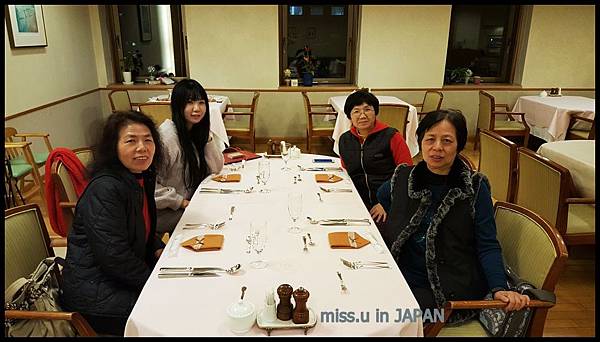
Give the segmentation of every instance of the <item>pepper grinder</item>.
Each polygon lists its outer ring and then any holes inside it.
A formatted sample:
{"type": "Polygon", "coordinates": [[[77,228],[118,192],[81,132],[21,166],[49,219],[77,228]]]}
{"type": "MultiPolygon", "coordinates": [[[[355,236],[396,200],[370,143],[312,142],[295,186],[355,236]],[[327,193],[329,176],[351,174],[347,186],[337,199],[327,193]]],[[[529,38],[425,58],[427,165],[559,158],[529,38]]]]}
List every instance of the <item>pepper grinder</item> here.
{"type": "Polygon", "coordinates": [[[291,303],[291,299],[293,288],[288,284],[282,284],[277,288],[277,293],[280,299],[280,303],[277,306],[277,318],[283,321],[287,321],[292,319],[292,314],[293,306],[291,303]]]}
{"type": "Polygon", "coordinates": [[[300,287],[293,292],[293,296],[296,304],[293,313],[293,317],[292,319],[295,324],[304,324],[308,323],[309,319],[309,312],[306,303],[310,295],[308,291],[302,287],[300,287]]]}

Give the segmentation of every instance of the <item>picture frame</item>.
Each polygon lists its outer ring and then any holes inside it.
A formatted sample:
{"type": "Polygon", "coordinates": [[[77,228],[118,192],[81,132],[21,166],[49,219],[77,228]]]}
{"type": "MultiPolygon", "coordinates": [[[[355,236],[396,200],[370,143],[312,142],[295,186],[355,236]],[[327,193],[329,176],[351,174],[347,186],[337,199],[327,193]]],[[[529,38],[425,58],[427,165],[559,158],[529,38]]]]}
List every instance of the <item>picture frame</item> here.
{"type": "Polygon", "coordinates": [[[42,47],[48,46],[47,41],[42,5],[5,5],[5,14],[7,22],[7,31],[9,38],[11,48],[42,47]]]}
{"type": "Polygon", "coordinates": [[[138,5],[138,11],[140,31],[140,37],[141,41],[152,41],[152,33],[151,10],[151,5],[138,5]]]}

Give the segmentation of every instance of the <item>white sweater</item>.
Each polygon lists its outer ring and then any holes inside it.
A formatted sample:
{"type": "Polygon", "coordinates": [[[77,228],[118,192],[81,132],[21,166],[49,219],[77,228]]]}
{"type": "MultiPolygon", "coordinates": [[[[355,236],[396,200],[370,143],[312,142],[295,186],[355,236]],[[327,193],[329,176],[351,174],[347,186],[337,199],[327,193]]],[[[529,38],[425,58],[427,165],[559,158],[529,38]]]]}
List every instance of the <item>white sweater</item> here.
{"type": "MultiPolygon", "coordinates": [[[[184,163],[183,162],[183,152],[180,146],[176,129],[174,122],[167,118],[158,129],[161,139],[163,151],[163,161],[162,165],[158,171],[155,194],[156,207],[159,209],[169,208],[175,210],[179,209],[184,199],[190,200],[193,194],[193,189],[186,188],[183,176],[184,163]]],[[[224,158],[215,141],[209,132],[209,138],[204,151],[205,159],[208,165],[209,173],[214,174],[218,173],[222,170],[224,163],[224,158]]],[[[194,148],[197,157],[198,155],[194,148]]]]}

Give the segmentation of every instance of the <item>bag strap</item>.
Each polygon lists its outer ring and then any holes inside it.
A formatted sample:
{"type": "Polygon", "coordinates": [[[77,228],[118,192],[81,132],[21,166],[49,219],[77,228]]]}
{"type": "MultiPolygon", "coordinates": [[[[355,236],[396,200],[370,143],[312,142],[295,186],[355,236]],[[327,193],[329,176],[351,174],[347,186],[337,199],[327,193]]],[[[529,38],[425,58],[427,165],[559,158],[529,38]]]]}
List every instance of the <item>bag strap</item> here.
{"type": "Polygon", "coordinates": [[[5,307],[7,303],[22,302],[24,295],[26,291],[25,290],[21,291],[21,292],[17,298],[14,298],[18,291],[23,288],[31,286],[31,285],[27,283],[31,283],[30,280],[24,277],[21,277],[13,282],[5,291],[5,307]]]}

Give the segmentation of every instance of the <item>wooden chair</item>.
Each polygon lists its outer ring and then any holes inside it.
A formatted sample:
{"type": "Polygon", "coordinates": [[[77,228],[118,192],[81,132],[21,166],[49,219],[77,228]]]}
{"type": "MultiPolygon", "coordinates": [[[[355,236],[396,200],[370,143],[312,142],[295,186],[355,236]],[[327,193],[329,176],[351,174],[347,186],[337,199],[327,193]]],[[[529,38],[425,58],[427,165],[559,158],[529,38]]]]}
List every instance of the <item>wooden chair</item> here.
{"type": "Polygon", "coordinates": [[[318,138],[325,137],[331,139],[334,130],[335,120],[328,121],[324,121],[323,115],[330,115],[337,118],[337,114],[334,109],[330,104],[311,104],[311,103],[306,91],[302,93],[307,121],[306,138],[307,136],[307,153],[311,153],[312,144],[313,138],[318,138]]]}
{"type": "Polygon", "coordinates": [[[387,124],[392,127],[396,128],[401,135],[406,139],[406,129],[408,122],[408,117],[409,109],[408,105],[396,104],[380,104],[377,119],[387,124]]]}
{"type": "MultiPolygon", "coordinates": [[[[54,183],[55,189],[58,193],[59,202],[58,204],[60,208],[66,228],[61,230],[66,232],[70,231],[74,215],[76,205],[79,198],[78,197],[68,172],[61,161],[56,160],[52,162],[51,169],[51,176],[54,183]]],[[[73,151],[86,168],[93,160],[93,154],[91,149],[87,147],[75,149],[73,151]]],[[[52,227],[55,232],[58,230],[52,227]]]]}
{"type": "Polygon", "coordinates": [[[111,109],[113,113],[117,111],[128,111],[132,110],[132,106],[130,98],[127,90],[112,90],[108,96],[110,101],[111,109]]]}
{"type": "MultiPolygon", "coordinates": [[[[171,109],[170,104],[158,103],[143,103],[139,105],[139,111],[143,113],[152,118],[154,122],[156,127],[158,127],[167,119],[171,119],[172,117],[171,109]]],[[[208,105],[207,108],[207,116],[208,114],[208,105]]]]}
{"type": "MultiPolygon", "coordinates": [[[[49,134],[40,132],[32,133],[18,133],[16,129],[12,127],[5,127],[5,142],[26,142],[28,138],[42,138],[46,147],[47,151],[39,152],[32,152],[33,158],[38,168],[42,168],[45,164],[49,154],[53,149],[49,139],[49,134]]],[[[26,164],[28,163],[23,155],[13,156],[11,162],[14,164],[26,164]]]]}
{"type": "Polygon", "coordinates": [[[39,193],[42,201],[45,201],[43,180],[39,173],[38,166],[34,160],[34,156],[30,149],[31,141],[27,141],[25,142],[5,142],[5,158],[9,159],[10,169],[13,179],[17,181],[17,185],[24,199],[27,200],[39,193]]]}
{"type": "Polygon", "coordinates": [[[417,114],[420,122],[421,117],[432,111],[439,110],[441,106],[443,99],[443,93],[439,91],[427,90],[425,93],[424,98],[422,103],[416,104],[413,106],[420,108],[417,114]]]}
{"type": "Polygon", "coordinates": [[[518,177],[515,198],[515,203],[536,212],[555,227],[563,237],[567,245],[595,244],[595,198],[573,197],[576,193],[569,171],[564,167],[526,148],[518,148],[518,177]]]}
{"type": "MultiPolygon", "coordinates": [[[[18,278],[27,276],[33,272],[39,263],[45,258],[54,256],[52,244],[39,207],[34,203],[5,210],[5,289],[18,278]]],[[[77,312],[37,311],[5,310],[5,319],[48,320],[68,320],[80,336],[96,336],[95,332],[82,315],[77,312]]],[[[58,275],[61,285],[62,281],[59,271],[58,275]]]]}
{"type": "MultiPolygon", "coordinates": [[[[495,218],[497,229],[497,238],[501,246],[504,260],[522,279],[527,281],[537,288],[553,292],[568,257],[566,246],[559,233],[544,219],[532,211],[514,204],[498,201],[495,205],[495,218]]],[[[425,327],[425,337],[440,336],[489,336],[477,318],[457,326],[444,326],[444,322],[437,322],[425,327]]],[[[527,337],[542,336],[548,309],[552,307],[554,303],[537,300],[531,300],[529,306],[533,311],[529,327],[525,333],[527,337]]],[[[474,301],[448,301],[444,309],[444,317],[448,318],[452,311],[465,309],[502,308],[507,305],[503,301],[491,300],[476,300],[474,301]]]]}
{"type": "Polygon", "coordinates": [[[250,104],[228,104],[224,113],[222,115],[228,136],[250,140],[249,141],[253,153],[255,150],[255,130],[254,119],[258,102],[261,93],[255,90],[252,100],[250,104]],[[227,120],[225,116],[238,116],[248,118],[240,124],[239,119],[233,120],[227,120]]]}
{"type": "Polygon", "coordinates": [[[477,151],[480,130],[485,129],[495,132],[504,137],[521,136],[524,138],[524,146],[526,147],[528,143],[530,129],[525,119],[525,113],[516,113],[510,112],[507,104],[496,104],[494,97],[490,94],[480,89],[479,94],[479,112],[477,122],[477,127],[474,148],[477,151]],[[502,120],[495,117],[498,116],[507,116],[509,120],[502,120]],[[496,107],[504,107],[505,112],[496,111],[496,107]],[[516,121],[513,116],[520,116],[522,121],[516,121]]]}
{"type": "Polygon", "coordinates": [[[465,155],[461,153],[458,154],[458,158],[471,170],[474,171],[478,170],[477,169],[472,161],[465,155]]]}
{"type": "Polygon", "coordinates": [[[595,140],[595,118],[593,119],[586,118],[576,115],[571,115],[570,121],[565,140],[595,140]],[[576,127],[577,121],[582,121],[580,125],[586,126],[586,123],[592,125],[590,126],[588,125],[589,129],[586,127],[576,127]]]}
{"type": "Polygon", "coordinates": [[[480,130],[480,142],[479,171],[487,176],[491,186],[491,191],[492,197],[496,200],[514,203],[514,198],[517,175],[517,145],[513,142],[505,138],[494,132],[484,129],[480,130]]]}

